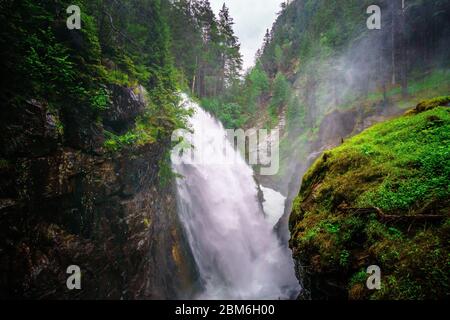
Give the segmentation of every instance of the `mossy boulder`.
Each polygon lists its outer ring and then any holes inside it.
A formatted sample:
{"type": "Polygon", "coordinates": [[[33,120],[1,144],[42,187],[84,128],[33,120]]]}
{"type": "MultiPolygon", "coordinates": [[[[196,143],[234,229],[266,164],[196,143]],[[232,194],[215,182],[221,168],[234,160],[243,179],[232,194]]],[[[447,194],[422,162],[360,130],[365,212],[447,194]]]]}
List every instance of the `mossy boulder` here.
{"type": "Polygon", "coordinates": [[[438,299],[450,297],[450,139],[450,109],[443,107],[429,107],[435,103],[447,105],[448,99],[438,98],[427,104],[428,111],[401,117],[376,125],[347,141],[343,145],[323,154],[305,175],[300,193],[294,202],[290,222],[291,238],[290,243],[297,266],[297,273],[311,299],[438,299]],[[367,268],[372,265],[379,265],[382,273],[382,290],[370,290],[366,288],[367,268]]]}
{"type": "Polygon", "coordinates": [[[435,108],[439,106],[450,106],[450,96],[442,96],[436,98],[422,101],[413,109],[407,112],[407,115],[417,114],[423,112],[434,109],[435,108]]]}

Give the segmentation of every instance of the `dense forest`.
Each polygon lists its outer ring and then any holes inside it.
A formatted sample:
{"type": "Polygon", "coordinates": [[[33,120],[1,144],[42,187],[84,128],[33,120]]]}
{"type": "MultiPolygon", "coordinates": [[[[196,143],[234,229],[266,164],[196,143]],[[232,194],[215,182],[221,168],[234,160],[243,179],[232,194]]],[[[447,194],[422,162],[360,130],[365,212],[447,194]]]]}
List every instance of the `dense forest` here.
{"type": "MultiPolygon", "coordinates": [[[[325,114],[336,107],[347,108],[370,101],[387,103],[401,99],[403,104],[407,104],[409,98],[438,84],[447,85],[444,74],[432,71],[448,68],[449,55],[447,51],[449,35],[448,17],[449,5],[447,1],[409,1],[403,10],[401,1],[379,1],[383,24],[381,30],[369,30],[366,25],[367,15],[362,14],[372,2],[368,1],[353,1],[349,0],[331,4],[327,1],[294,1],[289,4],[283,3],[278,18],[271,29],[266,31],[263,45],[255,57],[255,67],[248,71],[240,88],[209,104],[212,110],[219,109],[218,116],[230,124],[254,124],[255,114],[261,114],[257,107],[261,105],[267,114],[267,126],[273,126],[277,123],[279,114],[286,107],[290,123],[299,128],[298,121],[308,127],[317,127],[325,114]]],[[[434,94],[439,95],[443,91],[438,89],[434,94]]]]}
{"type": "Polygon", "coordinates": [[[449,252],[449,180],[450,1],[443,0],[375,1],[381,9],[381,29],[370,30],[367,26],[369,0],[295,0],[282,3],[273,26],[267,30],[252,67],[244,71],[241,44],[235,32],[235,21],[226,3],[215,13],[209,0],[1,0],[0,61],[1,74],[0,143],[0,299],[180,299],[205,298],[206,287],[219,298],[378,299],[440,299],[450,297],[449,252]],[[178,128],[194,132],[193,119],[195,115],[221,134],[224,129],[279,129],[280,169],[273,177],[259,174],[257,168],[245,164],[223,171],[191,166],[180,175],[171,163],[172,135],[178,128]],[[275,226],[265,224],[267,196],[262,190],[269,187],[281,195],[284,214],[275,226]],[[265,263],[287,252],[294,283],[285,275],[274,274],[265,263]],[[379,265],[383,271],[383,288],[374,292],[365,287],[368,265],[379,265]],[[83,290],[67,290],[67,266],[76,264],[83,270],[83,290]],[[212,253],[204,259],[212,265],[203,266],[195,231],[211,235],[212,253]],[[249,272],[248,279],[234,273],[237,261],[250,264],[240,271],[261,267],[262,272],[249,272]],[[68,28],[73,6],[81,10],[81,28],[68,28]],[[221,225],[209,225],[211,216],[195,216],[205,208],[215,212],[221,225]],[[186,206],[187,196],[181,197],[180,181],[195,181],[186,188],[193,200],[186,206]],[[239,239],[246,239],[230,250],[212,241],[217,234],[232,246],[239,239]],[[211,289],[208,281],[216,275],[228,290],[211,289]],[[252,280],[253,275],[267,277],[268,288],[252,280]],[[228,176],[214,184],[208,179],[221,173],[228,176]],[[181,214],[190,204],[192,212],[181,214]],[[236,295],[219,295],[234,290],[236,295]],[[249,255],[236,258],[235,252],[249,255]],[[198,230],[190,229],[197,220],[198,230]]]}
{"type": "Polygon", "coordinates": [[[182,71],[180,80],[191,89],[191,93],[199,97],[205,97],[218,96],[224,94],[225,90],[236,84],[242,71],[242,59],[238,40],[233,31],[233,19],[230,15],[229,10],[224,3],[217,19],[208,0],[196,1],[182,0],[174,3],[169,12],[170,29],[172,30],[172,50],[177,68],[182,71]]]}
{"type": "MultiPolygon", "coordinates": [[[[68,2],[7,1],[2,3],[2,17],[8,22],[2,32],[2,66],[3,72],[11,77],[3,84],[2,97],[8,108],[17,108],[32,99],[46,102],[66,145],[91,151],[106,146],[112,150],[122,144],[157,139],[162,128],[170,128],[179,125],[180,114],[176,106],[175,87],[175,71],[169,53],[169,31],[159,1],[126,2],[110,1],[88,1],[80,3],[83,25],[80,30],[69,31],[66,26],[68,2]],[[124,86],[137,88],[140,84],[149,92],[149,108],[139,117],[136,128],[126,128],[105,119],[110,101],[111,87],[124,86]]],[[[5,143],[13,148],[7,152],[13,156],[25,145],[21,142],[5,143]]],[[[2,107],[2,119],[12,123],[15,113],[2,107]]],[[[8,133],[8,137],[16,135],[8,133]]]]}
{"type": "MultiPolygon", "coordinates": [[[[102,131],[98,123],[107,111],[110,98],[109,86],[144,87],[148,93],[149,106],[144,115],[139,118],[135,128],[120,128],[120,124],[105,123],[105,147],[115,150],[124,144],[141,143],[157,140],[175,128],[182,126],[183,111],[177,108],[176,90],[188,86],[199,97],[216,96],[235,83],[240,75],[242,64],[238,41],[232,30],[233,21],[225,4],[217,20],[208,1],[181,1],[174,3],[163,1],[89,1],[77,3],[81,8],[83,25],[80,30],[68,31],[66,25],[68,3],[47,1],[40,3],[29,1],[6,1],[2,6],[2,17],[8,22],[2,32],[2,69],[13,77],[3,83],[2,100],[10,107],[19,105],[30,99],[44,99],[58,120],[58,125],[68,145],[90,149],[101,147],[97,141],[88,141],[93,131],[102,131]],[[48,80],[48,85],[42,86],[43,80],[48,80]],[[23,87],[29,88],[24,93],[23,87]]],[[[5,116],[12,115],[5,109],[1,109],[5,116]]]]}

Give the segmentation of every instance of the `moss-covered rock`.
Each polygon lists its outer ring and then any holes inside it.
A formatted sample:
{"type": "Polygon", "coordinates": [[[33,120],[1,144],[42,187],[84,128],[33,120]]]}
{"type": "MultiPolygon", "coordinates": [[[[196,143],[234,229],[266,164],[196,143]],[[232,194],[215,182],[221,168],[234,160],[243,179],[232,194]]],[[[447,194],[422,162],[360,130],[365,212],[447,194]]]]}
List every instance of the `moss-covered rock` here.
{"type": "Polygon", "coordinates": [[[340,298],[361,299],[427,299],[450,298],[450,187],[450,108],[431,106],[437,103],[446,105],[449,100],[439,98],[423,105],[424,111],[402,117],[376,125],[347,141],[343,145],[323,154],[304,176],[302,188],[294,204],[290,219],[291,239],[290,243],[297,265],[297,274],[312,299],[340,298]],[[382,272],[382,290],[369,291],[366,286],[367,275],[366,270],[369,265],[378,265],[382,272]]]}
{"type": "Polygon", "coordinates": [[[450,104],[450,96],[442,96],[436,98],[422,101],[413,109],[407,112],[407,115],[416,114],[426,111],[431,110],[439,106],[449,106],[450,104]]]}

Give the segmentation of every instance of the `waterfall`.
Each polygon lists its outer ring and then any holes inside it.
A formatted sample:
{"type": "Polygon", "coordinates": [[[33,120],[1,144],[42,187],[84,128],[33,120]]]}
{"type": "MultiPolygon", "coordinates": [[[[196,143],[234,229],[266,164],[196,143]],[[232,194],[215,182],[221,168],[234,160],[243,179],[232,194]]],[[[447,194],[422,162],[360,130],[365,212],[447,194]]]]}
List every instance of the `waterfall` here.
{"type": "Polygon", "coordinates": [[[193,146],[191,152],[172,152],[173,170],[181,176],[177,181],[179,213],[202,281],[203,292],[196,299],[292,299],[298,295],[300,288],[294,273],[294,265],[289,248],[282,246],[273,230],[273,223],[264,214],[258,200],[257,186],[254,180],[252,169],[232,146],[226,139],[226,132],[221,123],[194,103],[184,98],[185,102],[195,111],[189,120],[193,133],[188,140],[193,146]],[[225,154],[234,155],[233,162],[227,161],[225,154]],[[191,161],[193,155],[205,161],[191,161]]]}

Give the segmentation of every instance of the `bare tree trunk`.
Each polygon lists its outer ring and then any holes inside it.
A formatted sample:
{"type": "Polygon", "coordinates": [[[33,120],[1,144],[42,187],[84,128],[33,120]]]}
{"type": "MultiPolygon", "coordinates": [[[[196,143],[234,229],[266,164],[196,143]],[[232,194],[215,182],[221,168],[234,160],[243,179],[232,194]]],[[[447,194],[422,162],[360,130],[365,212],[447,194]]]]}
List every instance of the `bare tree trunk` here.
{"type": "Polygon", "coordinates": [[[401,60],[401,76],[402,94],[403,98],[408,96],[408,52],[407,45],[405,20],[406,18],[406,9],[402,7],[401,11],[400,22],[400,42],[402,59],[401,60]]]}
{"type": "Polygon", "coordinates": [[[196,78],[196,74],[194,74],[192,83],[191,92],[193,95],[195,92],[196,78]]]}
{"type": "Polygon", "coordinates": [[[195,69],[192,82],[191,90],[192,94],[195,94],[196,87],[196,83],[197,77],[196,77],[198,70],[198,56],[196,56],[196,62],[195,69]]]}
{"type": "Polygon", "coordinates": [[[395,36],[396,30],[396,24],[395,22],[396,8],[394,4],[394,8],[392,11],[392,24],[391,37],[392,43],[391,41],[392,47],[391,53],[392,71],[392,85],[396,85],[396,40],[395,36]]]}
{"type": "Polygon", "coordinates": [[[387,86],[386,81],[387,83],[386,67],[383,58],[385,53],[385,49],[384,48],[380,50],[379,58],[378,67],[380,83],[381,85],[383,96],[383,103],[385,107],[387,103],[387,86]]]}

